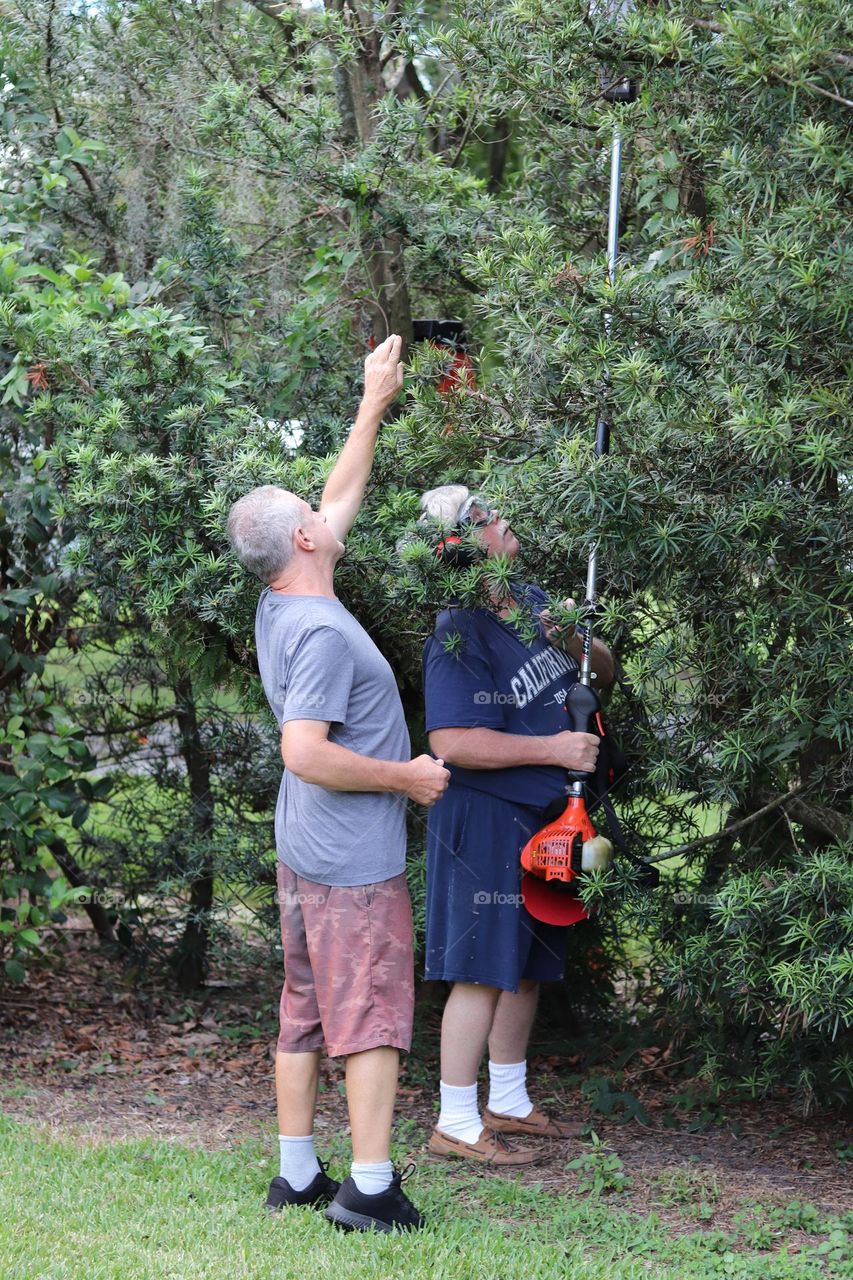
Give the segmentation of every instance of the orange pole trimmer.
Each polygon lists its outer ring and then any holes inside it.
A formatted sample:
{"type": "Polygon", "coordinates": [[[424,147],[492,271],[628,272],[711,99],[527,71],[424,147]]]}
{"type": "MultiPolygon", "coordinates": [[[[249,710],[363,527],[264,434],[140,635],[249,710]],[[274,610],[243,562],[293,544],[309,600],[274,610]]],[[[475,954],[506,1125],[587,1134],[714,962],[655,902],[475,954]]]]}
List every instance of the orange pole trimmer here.
{"type": "MultiPolygon", "coordinates": [[[[597,832],[588,815],[586,801],[587,773],[569,771],[568,800],[563,813],[532,836],[521,852],[521,863],[524,873],[521,889],[525,906],[534,917],[550,923],[571,924],[589,916],[577,893],[579,873],[608,865],[613,855],[613,844],[597,832]]],[[[605,731],[598,694],[591,686],[591,655],[597,592],[597,543],[593,543],[588,556],[582,662],[578,682],[570,689],[565,705],[570,731],[596,734],[603,739],[605,731]]],[[[615,126],[611,150],[610,187],[608,218],[608,274],[611,284],[615,283],[617,267],[621,173],[621,135],[615,126]]],[[[604,71],[604,97],[610,102],[631,102],[636,97],[636,87],[628,78],[613,82],[611,72],[604,71]]],[[[602,413],[596,423],[595,455],[602,458],[609,450],[611,424],[602,413]]],[[[605,332],[610,335],[612,316],[605,314],[605,332]]]]}

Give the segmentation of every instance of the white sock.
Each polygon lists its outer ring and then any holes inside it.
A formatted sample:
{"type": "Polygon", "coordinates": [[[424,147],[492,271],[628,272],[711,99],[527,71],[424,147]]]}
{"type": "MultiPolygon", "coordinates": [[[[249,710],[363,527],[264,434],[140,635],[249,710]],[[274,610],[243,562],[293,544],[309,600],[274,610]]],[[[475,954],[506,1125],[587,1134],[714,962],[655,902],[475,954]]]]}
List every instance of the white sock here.
{"type": "Polygon", "coordinates": [[[441,1108],[437,1124],[437,1128],[447,1135],[468,1143],[477,1143],[483,1128],[482,1119],[478,1107],[476,1082],[469,1086],[450,1086],[441,1081],[440,1086],[441,1108]]]}
{"type": "Polygon", "coordinates": [[[294,1191],[301,1191],[308,1187],[320,1169],[315,1151],[313,1136],[295,1137],[279,1135],[280,1151],[280,1176],[288,1181],[294,1191]]]}
{"type": "Polygon", "coordinates": [[[533,1105],[528,1095],[526,1083],[527,1060],[514,1064],[500,1064],[489,1061],[490,1090],[488,1108],[496,1114],[522,1118],[531,1114],[533,1105]]]}
{"type": "Polygon", "coordinates": [[[377,1195],[387,1190],[391,1183],[393,1172],[393,1163],[389,1160],[381,1163],[360,1163],[352,1162],[351,1167],[351,1175],[360,1193],[368,1195],[377,1195]]]}

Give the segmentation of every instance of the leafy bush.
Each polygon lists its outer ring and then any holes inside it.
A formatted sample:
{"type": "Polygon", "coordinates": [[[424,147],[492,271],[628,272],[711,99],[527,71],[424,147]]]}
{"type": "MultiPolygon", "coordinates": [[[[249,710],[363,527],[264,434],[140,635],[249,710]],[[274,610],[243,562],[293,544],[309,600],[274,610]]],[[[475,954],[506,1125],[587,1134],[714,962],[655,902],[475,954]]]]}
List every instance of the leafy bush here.
{"type": "MultiPolygon", "coordinates": [[[[417,741],[420,648],[432,614],[453,593],[471,603],[512,574],[495,561],[449,576],[416,526],[418,489],[455,479],[486,488],[522,539],[521,571],[560,598],[579,595],[590,541],[598,540],[602,601],[598,624],[628,678],[611,700],[616,726],[632,734],[636,760],[622,814],[639,852],[679,858],[657,898],[642,896],[620,868],[586,890],[608,906],[600,927],[612,964],[637,937],[647,955],[651,1021],[680,1039],[694,1069],[757,1093],[786,1087],[803,1106],[850,1091],[849,943],[853,704],[849,678],[852,541],[848,317],[851,305],[846,196],[851,176],[846,12],[830,2],[639,6],[618,25],[580,1],[502,0],[485,8],[460,1],[435,15],[376,13],[369,40],[353,30],[346,9],[269,15],[240,5],[211,25],[186,8],[162,31],[156,6],[138,6],[132,23],[111,27],[97,9],[49,30],[68,55],[58,83],[29,39],[10,39],[8,100],[27,190],[2,191],[6,217],[24,225],[23,248],[7,254],[3,343],[10,353],[9,401],[51,439],[62,526],[76,535],[64,563],[97,593],[104,615],[146,627],[188,709],[199,687],[236,678],[244,697],[251,686],[251,590],[224,549],[221,526],[230,500],[256,483],[274,481],[316,500],[355,393],[365,340],[422,314],[456,314],[469,325],[477,383],[438,393],[439,351],[413,352],[405,411],[383,431],[369,500],[340,571],[339,590],[395,665],[417,741]],[[624,143],[621,261],[616,285],[608,283],[604,248],[609,146],[617,123],[624,143]],[[58,98],[80,128],[55,147],[40,107],[58,98]],[[602,97],[601,72],[637,79],[636,101],[614,107],[602,97]],[[592,427],[600,412],[613,421],[613,451],[596,461],[592,427]],[[119,64],[137,66],[149,92],[131,101],[119,64]],[[294,457],[292,420],[304,429],[303,453],[294,457]],[[33,232],[35,208],[58,233],[33,232]],[[143,140],[169,138],[153,157],[143,140]]],[[[216,820],[203,779],[190,806],[202,846],[216,820]]],[[[210,912],[214,865],[202,859],[193,919],[210,912]]]]}

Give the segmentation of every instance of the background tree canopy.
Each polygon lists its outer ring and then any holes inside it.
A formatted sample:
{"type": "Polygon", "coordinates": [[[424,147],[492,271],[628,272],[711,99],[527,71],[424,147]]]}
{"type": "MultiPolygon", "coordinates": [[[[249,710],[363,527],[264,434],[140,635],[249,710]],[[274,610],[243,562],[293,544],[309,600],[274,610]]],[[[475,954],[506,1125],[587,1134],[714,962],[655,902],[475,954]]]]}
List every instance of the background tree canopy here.
{"type": "MultiPolygon", "coordinates": [[[[627,971],[645,1017],[679,1041],[694,1071],[756,1095],[788,1088],[802,1104],[841,1097],[853,1085],[851,565],[850,302],[850,7],[836,0],[640,3],[617,23],[580,0],[461,3],[54,3],[14,0],[1,13],[0,320],[3,508],[0,512],[3,902],[0,936],[8,979],[22,981],[73,885],[121,891],[112,906],[90,891],[85,904],[102,938],[138,964],[162,954],[186,989],[203,980],[213,947],[233,945],[240,902],[267,916],[277,744],[253,671],[252,622],[256,591],[227,552],[222,527],[230,501],[256,483],[278,482],[314,500],[355,411],[367,342],[397,330],[412,344],[413,319],[454,317],[466,323],[475,378],[437,389],[450,358],[434,346],[410,345],[406,397],[383,431],[369,498],[340,569],[339,591],[396,667],[414,734],[419,737],[419,652],[434,612],[454,592],[473,602],[509,566],[492,563],[449,576],[415,527],[419,489],[456,480],[487,490],[521,537],[523,571],[561,598],[580,595],[589,541],[600,540],[601,630],[623,673],[609,713],[634,752],[630,789],[620,808],[639,851],[668,860],[663,889],[649,896],[623,867],[589,883],[587,897],[604,901],[594,974],[579,930],[566,1014],[614,1014],[613,981],[627,971]],[[625,145],[620,276],[611,288],[604,253],[610,138],[618,122],[625,145]],[[600,411],[614,422],[612,454],[595,461],[592,428],[600,411]],[[636,101],[614,106],[601,90],[622,74],[637,80],[636,101]]],[[[422,818],[412,815],[412,884],[418,901],[422,818]]]]}

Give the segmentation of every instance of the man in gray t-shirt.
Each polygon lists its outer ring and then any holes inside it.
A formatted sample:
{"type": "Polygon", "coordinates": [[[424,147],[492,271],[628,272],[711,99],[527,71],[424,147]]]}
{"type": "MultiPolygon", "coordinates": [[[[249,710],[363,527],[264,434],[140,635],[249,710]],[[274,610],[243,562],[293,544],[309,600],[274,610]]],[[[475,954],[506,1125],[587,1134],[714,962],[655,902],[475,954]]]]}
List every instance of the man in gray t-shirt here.
{"type": "Polygon", "coordinates": [[[281,1171],[271,1184],[266,1204],[273,1210],[296,1204],[326,1205],[326,1216],[340,1226],[359,1229],[423,1226],[423,1219],[403,1192],[388,1153],[401,1050],[411,1047],[414,985],[411,909],[405,875],[405,806],[407,798],[428,806],[441,798],[450,777],[442,762],[424,754],[414,759],[392,670],[361,626],[335,596],[333,574],[362,501],[373,460],[380,419],[402,386],[401,339],[392,334],[365,361],[365,391],[355,424],[328,479],[317,513],[299,496],[268,484],[251,491],[233,505],[228,518],[228,535],[240,562],[266,584],[255,615],[258,661],[267,698],[279,724],[284,771],[276,809],[277,881],[285,976],[281,999],[276,1071],[281,1171]],[[313,1131],[322,1047],[332,1056],[344,1056],[353,1153],[351,1175],[341,1184],[328,1177],[313,1151],[313,1131]]]}
{"type": "MultiPolygon", "coordinates": [[[[337,599],[276,593],[267,588],[260,596],[256,617],[256,637],[259,666],[266,693],[280,727],[298,721],[330,722],[328,740],[366,757],[384,761],[410,761],[410,741],[396,682],[389,665],[360,624],[337,599]]],[[[306,879],[328,885],[352,886],[387,880],[405,870],[405,793],[382,791],[334,791],[307,781],[285,768],[277,800],[275,830],[278,853],[283,862],[306,879]]]]}

